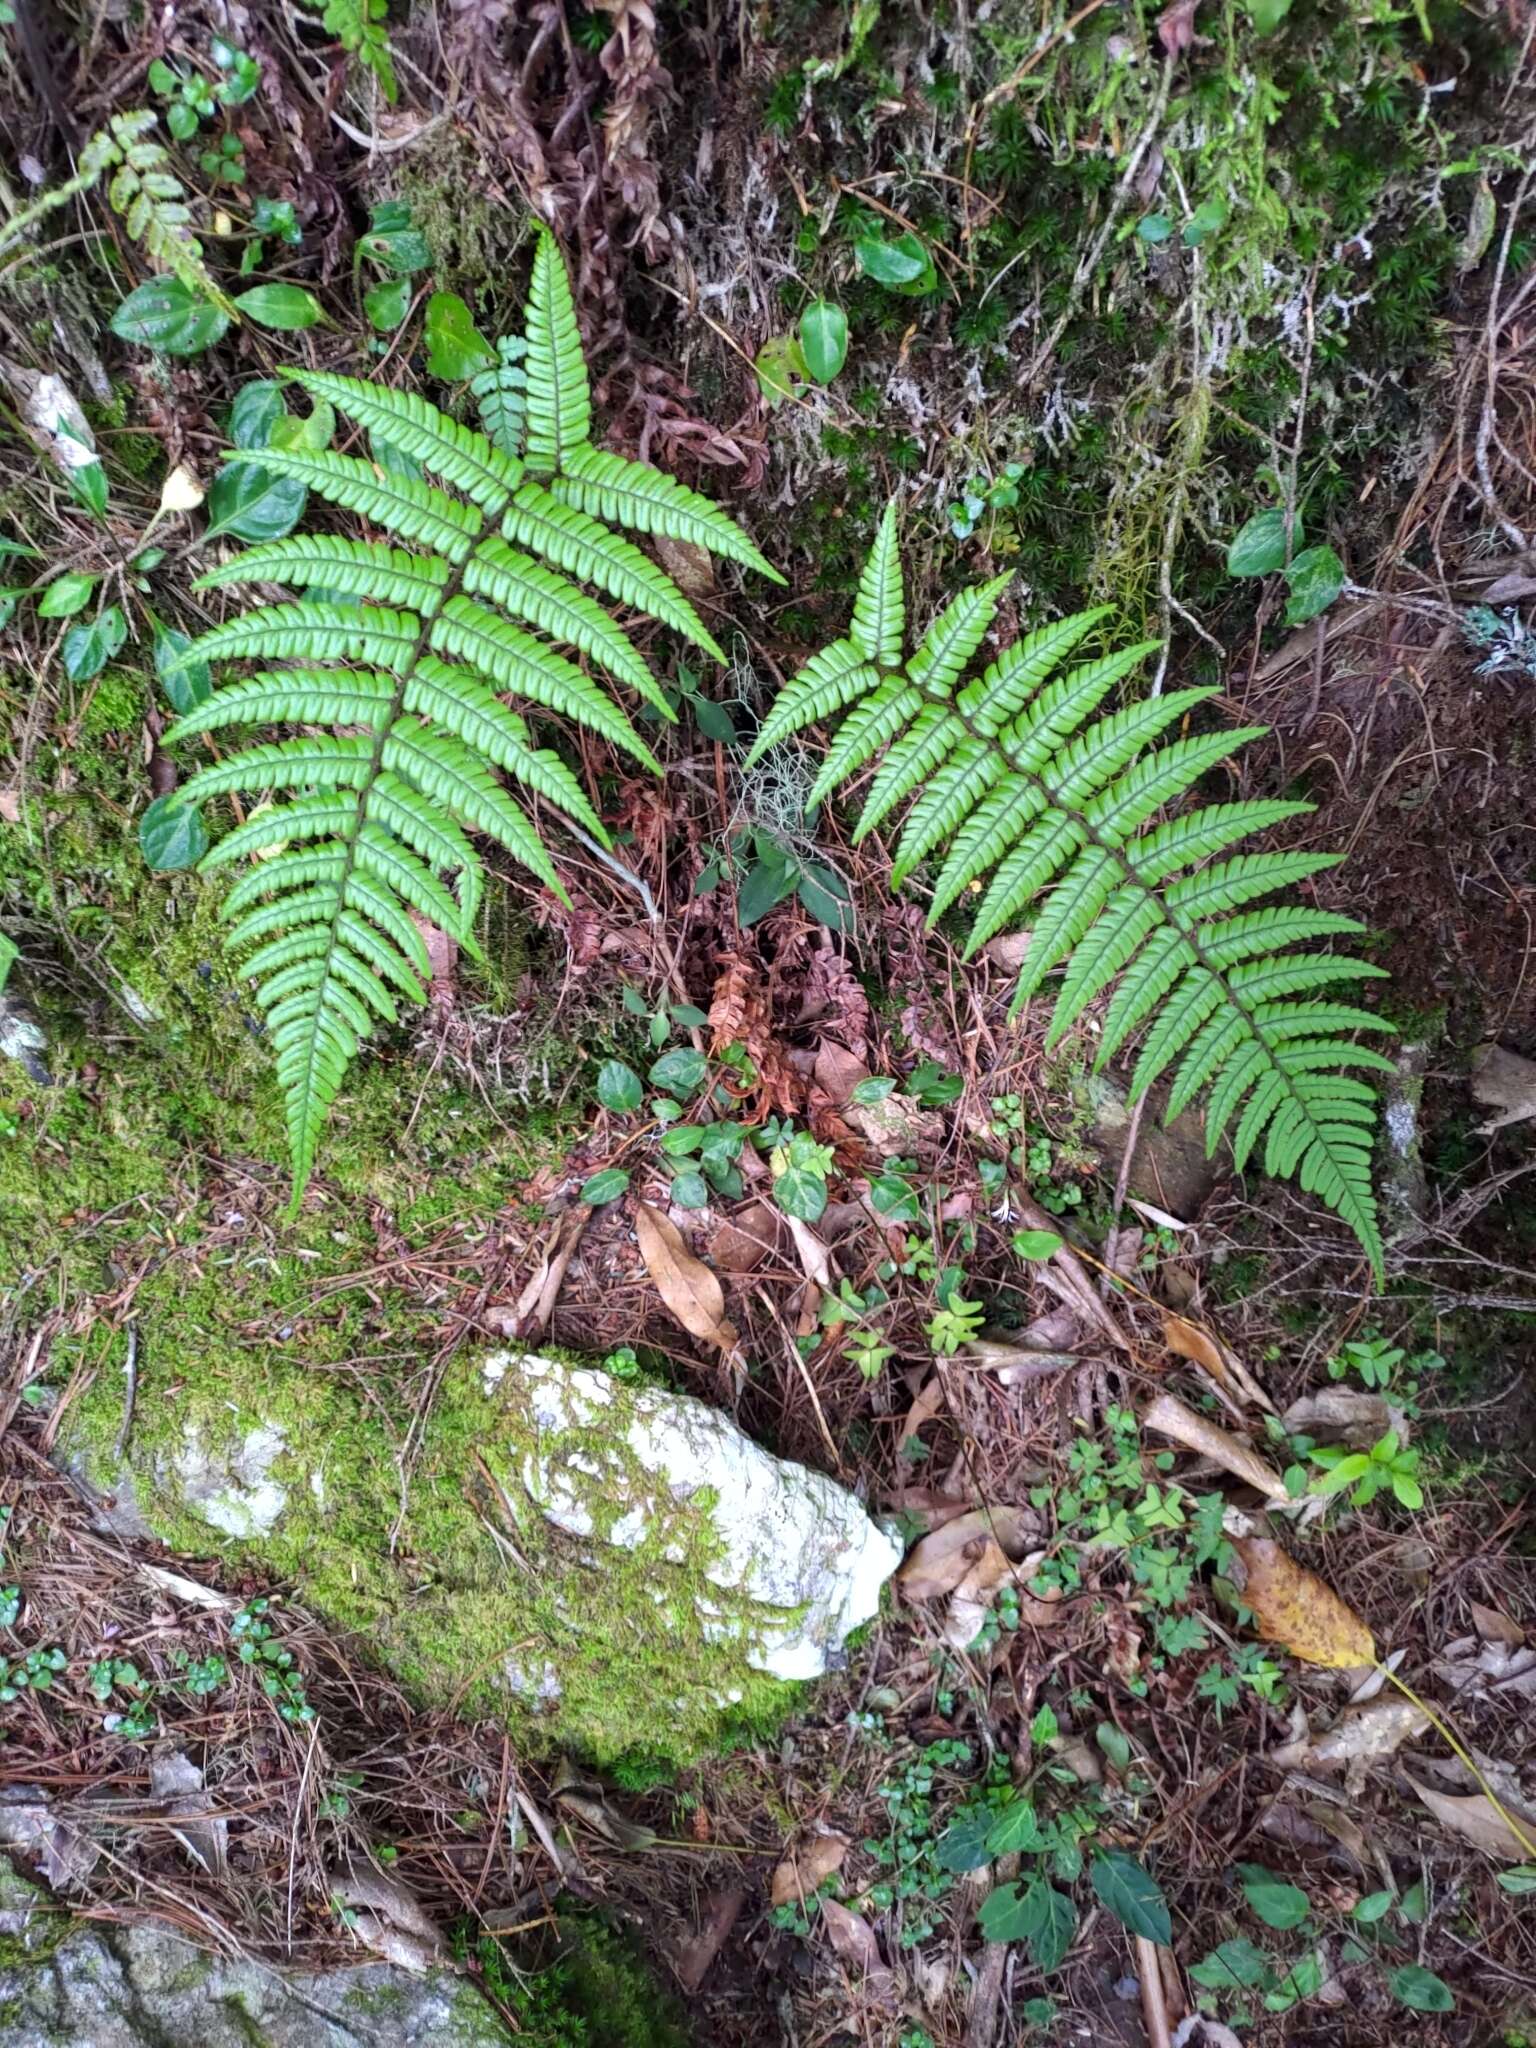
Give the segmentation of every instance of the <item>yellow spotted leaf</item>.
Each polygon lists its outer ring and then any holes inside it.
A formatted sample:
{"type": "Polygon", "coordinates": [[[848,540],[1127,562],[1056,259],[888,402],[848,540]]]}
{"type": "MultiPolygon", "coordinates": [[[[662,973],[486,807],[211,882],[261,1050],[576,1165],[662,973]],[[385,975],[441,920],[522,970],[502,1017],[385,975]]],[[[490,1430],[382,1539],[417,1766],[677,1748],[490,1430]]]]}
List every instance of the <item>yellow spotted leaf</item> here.
{"type": "Polygon", "coordinates": [[[1234,1540],[1233,1547],[1247,1569],[1241,1598],[1254,1614],[1260,1635],[1302,1660],[1330,1668],[1357,1668],[1377,1663],[1376,1645],[1367,1626],[1319,1577],[1294,1561],[1274,1540],[1252,1537],[1234,1540]]]}

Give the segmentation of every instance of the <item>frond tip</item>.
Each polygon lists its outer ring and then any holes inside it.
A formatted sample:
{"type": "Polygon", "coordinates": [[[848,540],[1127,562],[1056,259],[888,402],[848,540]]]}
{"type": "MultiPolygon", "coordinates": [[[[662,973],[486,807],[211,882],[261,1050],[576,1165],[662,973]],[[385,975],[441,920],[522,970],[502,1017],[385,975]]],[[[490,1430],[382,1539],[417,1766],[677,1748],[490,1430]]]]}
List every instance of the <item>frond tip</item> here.
{"type": "Polygon", "coordinates": [[[659,766],[592,663],[668,719],[673,716],[649,666],[604,597],[719,652],[676,583],[624,532],[675,536],[773,576],[747,536],[711,501],[656,471],[590,445],[591,404],[569,283],[553,239],[540,235],[525,339],[505,354],[526,362],[526,404],[497,410],[495,439],[459,423],[418,395],[329,372],[293,371],[295,380],[416,466],[416,474],[324,449],[243,450],[249,462],[304,483],[320,500],[369,522],[369,538],[316,531],[258,545],[207,573],[200,588],[276,583],[299,596],[236,613],[182,652],[178,664],[251,659],[262,667],[217,689],[172,726],[168,744],[240,727],[259,735],[251,745],[215,756],[181,787],[191,805],[250,790],[280,799],[257,806],[203,858],[205,869],[256,860],[225,897],[226,945],[254,981],[284,1095],[296,1205],[311,1174],[324,1121],[352,1059],[376,1025],[425,1000],[432,970],[422,928],[436,925],[472,952],[484,871],[471,834],[493,840],[563,901],[566,895],[539,822],[551,813],[601,845],[609,838],[581,778],[536,727],[586,731],[659,774],[659,766]]]}
{"type": "Polygon", "coordinates": [[[1383,1255],[1372,1176],[1376,1091],[1357,1074],[1392,1070],[1389,1060],[1345,1034],[1388,1029],[1377,1016],[1334,999],[1339,985],[1377,977],[1382,970],[1347,956],[1293,949],[1362,930],[1353,920],[1291,902],[1247,908],[1332,863],[1334,856],[1286,852],[1227,855],[1235,843],[1311,807],[1290,802],[1199,803],[1196,785],[1262,729],[1188,732],[1188,718],[1213,692],[1189,689],[1100,709],[1154,643],[1079,661],[1074,652],[1104,617],[1102,609],[1051,623],[1009,646],[971,683],[959,681],[990,625],[1006,578],[959,594],[908,656],[894,507],[887,509],[860,584],[849,634],[813,657],[771,706],[752,756],[814,723],[840,719],[811,793],[816,802],[875,762],[855,831],[856,840],[908,804],[892,872],[895,887],[934,857],[930,925],[972,888],[981,890],[966,953],[1027,915],[1030,941],[1012,1009],[1060,976],[1046,1044],[1054,1044],[1100,994],[1113,989],[1100,1029],[1099,1066],[1137,1038],[1131,1100],[1168,1075],[1167,1120],[1205,1093],[1208,1151],[1229,1137],[1238,1167],[1260,1156],[1267,1173],[1294,1178],[1350,1226],[1380,1280],[1383,1255]]]}

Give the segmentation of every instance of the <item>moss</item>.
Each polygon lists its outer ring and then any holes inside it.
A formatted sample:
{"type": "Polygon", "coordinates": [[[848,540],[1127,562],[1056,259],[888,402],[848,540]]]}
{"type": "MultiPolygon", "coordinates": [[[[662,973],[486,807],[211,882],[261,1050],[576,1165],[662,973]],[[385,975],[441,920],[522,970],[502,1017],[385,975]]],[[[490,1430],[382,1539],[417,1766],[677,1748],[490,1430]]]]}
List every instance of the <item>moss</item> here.
{"type": "Polygon", "coordinates": [[[522,2048],[688,2048],[691,2037],[679,2001],[659,1982],[628,1935],[595,1916],[561,1918],[558,1932],[560,1952],[553,1962],[527,1956],[486,1938],[480,1942],[477,1953],[489,1987],[517,2015],[522,2048]]]}

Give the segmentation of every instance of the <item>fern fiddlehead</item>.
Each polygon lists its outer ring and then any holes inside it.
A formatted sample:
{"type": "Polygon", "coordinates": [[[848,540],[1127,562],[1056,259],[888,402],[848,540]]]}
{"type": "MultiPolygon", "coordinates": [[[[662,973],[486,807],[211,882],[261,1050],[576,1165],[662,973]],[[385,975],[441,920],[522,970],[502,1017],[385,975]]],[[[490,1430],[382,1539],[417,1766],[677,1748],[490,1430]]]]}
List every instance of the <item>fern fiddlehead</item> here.
{"type": "Polygon", "coordinates": [[[445,929],[470,951],[483,871],[469,833],[493,839],[564,899],[564,889],[535,822],[494,771],[602,843],[608,836],[581,783],[556,751],[538,744],[505,696],[592,732],[658,773],[656,761],[620,705],[562,647],[619,681],[671,718],[664,695],[631,637],[584,584],[680,632],[717,657],[720,651],[680,589],[619,528],[686,539],[779,579],[736,525],[707,499],[652,469],[590,446],[590,397],[567,275],[552,239],[540,234],[530,293],[522,447],[493,441],[414,395],[327,372],[292,372],[293,378],[416,466],[415,476],[330,451],[247,449],[242,458],[302,480],[313,494],[386,534],[386,541],[313,531],[251,548],[203,576],[200,587],[274,583],[302,594],[241,613],[201,635],[182,660],[282,663],[223,686],[171,727],[168,745],[225,727],[300,727],[300,736],[259,742],[197,771],[178,793],[187,804],[253,789],[278,797],[216,843],[202,867],[262,856],[225,896],[226,944],[255,983],[285,1097],[295,1203],[311,1174],[322,1125],[349,1063],[376,1024],[425,999],[431,964],[416,918],[445,929]]]}
{"type": "Polygon", "coordinates": [[[1387,1028],[1377,1016],[1332,997],[1337,987],[1382,973],[1359,959],[1290,949],[1363,929],[1354,919],[1292,903],[1248,908],[1336,862],[1338,856],[1297,852],[1227,853],[1241,840],[1313,807],[1299,802],[1255,800],[1165,811],[1263,728],[1162,738],[1215,691],[1187,688],[1097,714],[1155,642],[1071,666],[1070,657],[1108,608],[1053,622],[1011,645],[974,680],[960,686],[1008,579],[964,591],[944,609],[903,663],[905,613],[894,507],[888,508],[861,580],[849,633],[808,662],[773,704],[750,758],[810,724],[842,715],[808,802],[817,803],[878,759],[855,831],[859,840],[908,803],[891,873],[898,886],[931,856],[939,857],[929,921],[987,880],[965,948],[967,957],[1033,906],[1034,917],[1012,1013],[1062,969],[1046,1040],[1049,1047],[1113,984],[1097,1054],[1100,1067],[1140,1034],[1129,1090],[1134,1102],[1171,1068],[1167,1120],[1207,1092],[1206,1138],[1211,1153],[1228,1132],[1240,1168],[1261,1146],[1267,1172],[1297,1179],[1349,1225],[1380,1276],[1382,1253],[1371,1170],[1377,1096],[1360,1072],[1391,1071],[1390,1061],[1344,1034],[1387,1028]]]}

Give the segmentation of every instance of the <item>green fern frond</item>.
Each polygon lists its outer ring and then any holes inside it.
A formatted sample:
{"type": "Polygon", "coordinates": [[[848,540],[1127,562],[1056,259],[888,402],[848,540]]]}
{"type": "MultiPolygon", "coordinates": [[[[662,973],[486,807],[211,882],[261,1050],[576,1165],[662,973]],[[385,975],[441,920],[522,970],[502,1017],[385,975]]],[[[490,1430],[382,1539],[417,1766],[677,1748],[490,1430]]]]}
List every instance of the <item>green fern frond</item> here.
{"type": "Polygon", "coordinates": [[[235,308],[209,271],[201,243],[194,231],[185,188],[175,175],[165,148],[150,137],[157,120],[153,111],[138,109],[109,117],[103,137],[92,138],[97,148],[93,161],[111,172],[106,194],[112,209],[122,218],[129,237],[139,243],[157,271],[176,277],[189,291],[217,306],[230,319],[238,318],[235,308]]]}
{"type": "Polygon", "coordinates": [[[1249,908],[1332,864],[1336,855],[1227,852],[1241,840],[1311,808],[1288,800],[1201,804],[1191,792],[1261,730],[1188,731],[1190,716],[1214,693],[1193,688],[1104,708],[1116,687],[1152,649],[1152,643],[1072,664],[1074,652],[1106,615],[1102,608],[1042,627],[1002,652],[975,681],[958,686],[996,611],[1002,580],[959,594],[903,661],[901,576],[893,510],[888,508],[860,583],[850,635],[812,659],[772,706],[751,757],[823,718],[840,720],[808,799],[816,803],[878,760],[855,829],[859,838],[909,804],[892,871],[897,887],[933,854],[944,856],[932,886],[930,922],[985,881],[965,951],[971,953],[1027,913],[1032,923],[1013,1010],[1060,973],[1046,1042],[1053,1045],[1105,990],[1113,990],[1100,1025],[1099,1065],[1140,1037],[1130,1088],[1133,1102],[1170,1071],[1168,1119],[1205,1094],[1210,1150],[1229,1134],[1238,1165],[1261,1153],[1266,1172],[1292,1178],[1343,1218],[1381,1276],[1383,1254],[1370,1169],[1377,1092],[1355,1073],[1390,1071],[1391,1062],[1343,1034],[1387,1029],[1376,1016],[1334,999],[1334,990],[1381,974],[1358,958],[1296,949],[1361,932],[1355,920],[1290,901],[1249,908]]]}
{"type": "Polygon", "coordinates": [[[386,101],[393,106],[398,99],[398,89],[386,26],[387,0],[305,0],[305,4],[321,12],[323,24],[337,39],[344,51],[358,60],[376,79],[386,101]]]}
{"type": "Polygon", "coordinates": [[[471,834],[493,839],[563,901],[566,895],[538,822],[556,816],[601,845],[609,838],[582,780],[528,720],[580,728],[659,773],[657,762],[604,682],[577,664],[583,658],[670,718],[665,698],[645,660],[594,589],[718,652],[688,601],[650,557],[609,523],[685,538],[766,572],[758,552],[716,506],[668,478],[590,446],[590,403],[568,282],[552,240],[537,248],[526,347],[526,451],[459,423],[418,396],[328,372],[294,372],[308,393],[413,460],[432,482],[327,450],[243,450],[242,459],[303,482],[320,499],[367,522],[374,535],[307,533],[256,546],[206,572],[201,588],[277,584],[302,595],[239,612],[202,635],[181,661],[255,661],[256,671],[225,683],[171,727],[168,744],[243,727],[254,741],[197,769],[178,794],[193,805],[243,791],[269,797],[207,853],[206,869],[256,862],[225,896],[226,944],[255,983],[285,1097],[296,1202],[312,1168],[321,1128],[350,1061],[375,1025],[424,1000],[432,968],[419,923],[437,925],[470,949],[484,871],[471,834]]]}

